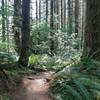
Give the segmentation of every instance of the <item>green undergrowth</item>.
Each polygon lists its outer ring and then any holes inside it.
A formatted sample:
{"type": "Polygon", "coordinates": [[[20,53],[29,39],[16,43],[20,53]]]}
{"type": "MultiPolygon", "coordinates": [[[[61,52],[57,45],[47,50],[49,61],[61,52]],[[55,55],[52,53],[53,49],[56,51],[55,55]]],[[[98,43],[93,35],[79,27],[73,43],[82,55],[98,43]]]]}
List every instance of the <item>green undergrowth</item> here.
{"type": "Polygon", "coordinates": [[[40,55],[31,54],[31,56],[29,58],[29,65],[31,65],[31,67],[38,67],[44,69],[46,69],[52,71],[56,71],[54,72],[59,71],[63,69],[67,67],[66,66],[68,67],[74,63],[77,63],[75,62],[79,61],[79,55],[74,56],[73,59],[73,60],[69,58],[62,58],[59,56],[55,56],[51,57],[46,54],[40,55]]]}
{"type": "Polygon", "coordinates": [[[7,93],[0,93],[0,100],[11,100],[7,93]]]}
{"type": "Polygon", "coordinates": [[[51,96],[55,99],[53,100],[100,100],[100,62],[95,61],[90,59],[85,58],[80,61],[76,63],[72,64],[68,67],[65,68],[61,71],[56,74],[57,77],[55,79],[51,87],[51,94],[50,92],[51,96]]]}

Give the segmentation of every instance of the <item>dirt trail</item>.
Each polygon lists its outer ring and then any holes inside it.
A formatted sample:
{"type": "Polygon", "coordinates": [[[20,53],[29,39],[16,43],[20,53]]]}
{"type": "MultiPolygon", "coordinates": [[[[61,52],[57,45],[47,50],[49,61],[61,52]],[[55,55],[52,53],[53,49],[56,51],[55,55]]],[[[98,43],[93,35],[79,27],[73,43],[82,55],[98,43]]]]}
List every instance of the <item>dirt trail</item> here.
{"type": "Polygon", "coordinates": [[[51,80],[52,76],[52,74],[48,72],[40,72],[42,73],[38,73],[37,75],[25,77],[23,78],[21,84],[15,89],[11,95],[12,100],[52,100],[52,99],[48,94],[49,86],[50,88],[49,81],[51,80]]]}

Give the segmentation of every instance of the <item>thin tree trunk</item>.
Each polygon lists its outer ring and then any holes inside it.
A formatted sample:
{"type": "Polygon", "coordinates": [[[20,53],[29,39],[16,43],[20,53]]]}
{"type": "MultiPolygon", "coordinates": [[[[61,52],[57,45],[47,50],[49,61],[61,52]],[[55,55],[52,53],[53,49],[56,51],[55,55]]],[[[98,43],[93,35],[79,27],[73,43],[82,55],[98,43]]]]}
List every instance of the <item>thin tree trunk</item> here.
{"type": "Polygon", "coordinates": [[[64,0],[64,31],[66,31],[66,22],[67,24],[66,19],[66,0],[64,0]]]}
{"type": "Polygon", "coordinates": [[[57,0],[57,30],[60,29],[60,0],[57,0]]]}
{"type": "Polygon", "coordinates": [[[5,12],[4,5],[5,7],[4,3],[4,0],[2,0],[2,42],[5,42],[6,38],[5,37],[5,12]]]}
{"type": "Polygon", "coordinates": [[[41,22],[41,0],[39,0],[39,22],[41,22]]]}
{"type": "Polygon", "coordinates": [[[9,51],[10,47],[9,34],[9,20],[8,11],[8,7],[9,5],[8,0],[5,0],[6,8],[6,13],[7,11],[6,16],[6,27],[7,39],[7,51],[9,54],[10,50],[9,51]]]}
{"type": "Polygon", "coordinates": [[[46,23],[48,23],[48,0],[46,0],[46,23]]]}
{"type": "Polygon", "coordinates": [[[75,0],[75,33],[78,33],[79,32],[78,27],[79,29],[79,0],[75,0]]]}
{"type": "Polygon", "coordinates": [[[54,28],[56,32],[57,30],[57,0],[54,0],[54,6],[53,4],[54,8],[53,6],[54,16],[54,28]]]}
{"type": "Polygon", "coordinates": [[[68,33],[71,34],[72,34],[73,30],[72,32],[73,28],[72,21],[72,4],[71,0],[68,0],[68,28],[67,26],[68,30],[68,33]]]}
{"type": "Polygon", "coordinates": [[[36,24],[38,24],[38,0],[36,0],[36,24]]]}
{"type": "Polygon", "coordinates": [[[64,28],[64,0],[61,0],[61,30],[65,29],[64,28]]]}
{"type": "Polygon", "coordinates": [[[54,31],[53,33],[54,29],[54,7],[53,9],[54,5],[54,0],[51,0],[50,5],[50,30],[51,28],[50,37],[51,35],[50,42],[50,52],[52,57],[54,54],[54,39],[53,41],[54,31]]]}

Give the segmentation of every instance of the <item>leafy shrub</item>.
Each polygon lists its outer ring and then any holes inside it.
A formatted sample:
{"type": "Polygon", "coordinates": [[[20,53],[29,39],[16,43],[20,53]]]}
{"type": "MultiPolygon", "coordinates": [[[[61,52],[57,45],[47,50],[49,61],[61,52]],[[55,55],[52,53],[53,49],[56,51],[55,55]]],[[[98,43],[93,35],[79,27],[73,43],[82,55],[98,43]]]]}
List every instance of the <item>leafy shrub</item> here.
{"type": "Polygon", "coordinates": [[[55,53],[56,56],[61,56],[63,58],[71,58],[78,53],[80,54],[80,39],[77,33],[75,33],[69,34],[68,32],[64,32],[63,30],[63,32],[60,30],[51,30],[50,27],[46,26],[48,25],[44,23],[42,23],[38,25],[33,27],[32,31],[31,40],[32,41],[31,48],[32,53],[39,54],[50,54],[50,47],[51,43],[50,40],[53,40],[54,42],[54,44],[53,44],[55,48],[54,52],[52,53],[55,53]],[[53,37],[49,34],[52,32],[53,33],[53,37]]]}
{"type": "Polygon", "coordinates": [[[32,42],[31,47],[32,49],[31,48],[32,53],[39,54],[47,53],[48,49],[49,49],[48,44],[48,39],[49,27],[44,23],[41,24],[37,26],[34,26],[32,30],[31,40],[32,42]]]}
{"type": "Polygon", "coordinates": [[[42,54],[44,55],[41,55],[39,62],[39,65],[42,65],[40,66],[49,70],[56,71],[62,69],[67,66],[69,65],[69,61],[71,64],[70,60],[66,59],[64,59],[60,58],[62,57],[56,56],[51,57],[46,54],[42,54]]]}

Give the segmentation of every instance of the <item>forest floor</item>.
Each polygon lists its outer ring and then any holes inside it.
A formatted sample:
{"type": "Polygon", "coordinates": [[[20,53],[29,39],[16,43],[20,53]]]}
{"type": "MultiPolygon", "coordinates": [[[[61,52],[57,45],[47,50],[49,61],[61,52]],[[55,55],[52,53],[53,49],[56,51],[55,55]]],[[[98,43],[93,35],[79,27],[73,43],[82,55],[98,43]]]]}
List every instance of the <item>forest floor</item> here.
{"type": "Polygon", "coordinates": [[[10,94],[12,100],[53,100],[48,93],[50,85],[51,80],[53,79],[52,74],[51,72],[42,72],[38,73],[35,75],[30,76],[26,76],[22,79],[20,84],[14,89],[13,90],[10,94]]]}

